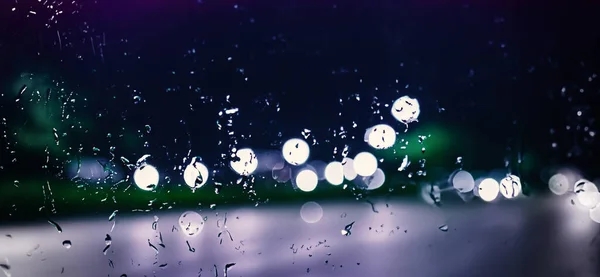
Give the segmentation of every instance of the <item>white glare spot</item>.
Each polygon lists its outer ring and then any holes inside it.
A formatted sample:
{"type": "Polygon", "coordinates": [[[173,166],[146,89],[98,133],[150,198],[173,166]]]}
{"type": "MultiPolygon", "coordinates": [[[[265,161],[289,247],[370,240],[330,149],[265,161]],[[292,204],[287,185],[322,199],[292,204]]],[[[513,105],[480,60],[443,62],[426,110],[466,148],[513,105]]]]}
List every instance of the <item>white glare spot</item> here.
{"type": "Polygon", "coordinates": [[[138,187],[144,190],[149,191],[153,190],[158,184],[159,178],[159,174],[156,168],[150,165],[142,165],[136,169],[133,176],[134,182],[138,187]]]}
{"type": "Polygon", "coordinates": [[[361,152],[355,156],[354,160],[354,164],[353,166],[355,171],[357,175],[363,176],[370,176],[374,174],[377,169],[378,163],[376,157],[372,154],[368,152],[361,152]]]}
{"type": "Polygon", "coordinates": [[[256,169],[258,165],[257,157],[252,149],[246,148],[242,149],[239,149],[235,154],[234,160],[230,161],[230,165],[233,170],[240,175],[246,176],[252,174],[256,169]]]}
{"type": "Polygon", "coordinates": [[[379,124],[374,126],[367,129],[365,133],[364,140],[372,147],[378,149],[386,149],[391,147],[394,145],[396,138],[396,133],[394,129],[390,126],[385,124],[379,124]]]}
{"type": "Polygon", "coordinates": [[[183,176],[185,182],[190,188],[195,189],[202,187],[207,181],[209,176],[209,172],[206,166],[200,162],[194,161],[186,167],[184,171],[183,176]]]}
{"type": "Polygon", "coordinates": [[[300,211],[300,215],[303,220],[307,223],[317,223],[322,218],[323,214],[323,209],[318,203],[310,201],[303,204],[300,211]]]}
{"type": "Polygon", "coordinates": [[[355,179],[357,175],[357,174],[354,168],[354,160],[350,158],[344,158],[344,160],[342,161],[344,176],[347,180],[351,181],[355,179]]]}
{"type": "Polygon", "coordinates": [[[341,162],[331,162],[326,166],[325,171],[325,177],[328,182],[333,185],[339,185],[343,183],[344,179],[344,168],[341,162]]]}
{"type": "Polygon", "coordinates": [[[461,193],[465,193],[470,192],[474,189],[475,183],[474,179],[470,173],[466,171],[462,170],[453,175],[452,182],[454,188],[461,193]]]}
{"type": "Polygon", "coordinates": [[[521,192],[522,187],[521,185],[520,178],[514,175],[509,175],[501,180],[500,185],[500,191],[503,196],[508,199],[510,199],[519,196],[521,192]]]}
{"type": "Polygon", "coordinates": [[[374,190],[379,188],[384,184],[385,180],[385,174],[382,169],[377,168],[374,174],[370,176],[364,177],[363,176],[363,180],[367,186],[367,190],[374,190]]]}
{"type": "Polygon", "coordinates": [[[193,237],[198,235],[202,231],[204,227],[204,220],[201,215],[196,212],[192,211],[185,211],[179,218],[178,222],[181,229],[183,233],[187,236],[193,237]]]}
{"type": "Polygon", "coordinates": [[[499,191],[499,185],[497,181],[491,178],[487,178],[483,180],[482,180],[478,187],[478,194],[481,199],[487,202],[490,202],[496,199],[498,195],[499,191]]]}
{"type": "Polygon", "coordinates": [[[313,171],[309,169],[304,169],[298,173],[295,180],[296,180],[296,184],[299,189],[303,191],[308,192],[313,191],[317,186],[318,182],[318,178],[317,174],[313,171]]]}
{"type": "Polygon", "coordinates": [[[562,174],[555,174],[550,178],[548,183],[549,187],[549,188],[554,194],[558,195],[562,195],[566,193],[568,191],[569,187],[568,180],[566,176],[562,174]]]}
{"type": "Polygon", "coordinates": [[[305,163],[309,158],[310,150],[309,146],[304,140],[295,138],[289,140],[285,142],[282,148],[282,153],[285,160],[289,163],[293,165],[301,165],[305,163]]]}
{"type": "Polygon", "coordinates": [[[407,96],[403,96],[395,101],[392,106],[391,111],[392,114],[395,119],[403,123],[407,124],[412,122],[417,121],[420,113],[420,107],[417,99],[411,98],[407,96]]]}
{"type": "Polygon", "coordinates": [[[583,206],[587,208],[594,208],[600,201],[598,190],[595,184],[587,180],[583,179],[576,182],[574,187],[574,191],[576,194],[578,202],[583,206]]]}

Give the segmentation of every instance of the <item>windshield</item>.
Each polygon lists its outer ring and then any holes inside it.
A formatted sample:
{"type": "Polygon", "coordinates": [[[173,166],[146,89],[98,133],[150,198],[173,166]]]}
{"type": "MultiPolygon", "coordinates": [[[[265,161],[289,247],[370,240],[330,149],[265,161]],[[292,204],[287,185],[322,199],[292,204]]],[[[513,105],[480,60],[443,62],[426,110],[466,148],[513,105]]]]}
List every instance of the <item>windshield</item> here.
{"type": "Polygon", "coordinates": [[[572,5],[467,1],[271,1],[182,0],[110,1],[6,0],[0,12],[0,276],[530,276],[599,276],[600,203],[597,137],[599,21],[592,4],[572,5]]]}

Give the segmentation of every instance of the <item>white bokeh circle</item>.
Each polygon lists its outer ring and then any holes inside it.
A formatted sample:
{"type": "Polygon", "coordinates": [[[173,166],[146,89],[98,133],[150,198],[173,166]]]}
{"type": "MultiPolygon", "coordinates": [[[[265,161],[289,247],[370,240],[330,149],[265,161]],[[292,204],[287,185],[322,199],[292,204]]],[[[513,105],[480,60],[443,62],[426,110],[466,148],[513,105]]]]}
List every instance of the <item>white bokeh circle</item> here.
{"type": "Polygon", "coordinates": [[[304,164],[308,159],[310,155],[310,148],[307,142],[301,139],[294,138],[285,142],[282,148],[282,154],[286,162],[290,164],[298,166],[304,164]]]}
{"type": "Polygon", "coordinates": [[[378,161],[374,155],[368,152],[361,152],[354,157],[353,162],[354,171],[355,171],[357,175],[365,177],[366,176],[370,176],[374,174],[377,169],[378,165],[378,161]]]}
{"type": "Polygon", "coordinates": [[[252,149],[248,148],[244,148],[236,151],[234,155],[234,159],[230,163],[230,167],[238,174],[243,176],[247,176],[252,174],[256,170],[258,166],[258,160],[256,155],[252,149]]]}
{"type": "Polygon", "coordinates": [[[461,171],[456,172],[452,178],[452,184],[453,186],[458,192],[463,193],[471,192],[474,189],[475,185],[475,181],[473,177],[469,172],[463,170],[459,170],[461,171]]]}
{"type": "Polygon", "coordinates": [[[499,185],[500,192],[505,198],[510,199],[514,198],[520,195],[520,194],[522,190],[521,182],[519,177],[514,175],[509,175],[504,178],[501,181],[499,185]]]}
{"type": "Polygon", "coordinates": [[[309,192],[314,190],[317,186],[318,182],[318,175],[313,170],[307,169],[302,169],[296,176],[295,181],[297,188],[305,192],[309,192]]]}
{"type": "Polygon", "coordinates": [[[190,188],[195,189],[199,188],[205,185],[208,180],[209,174],[208,168],[200,162],[194,160],[192,163],[187,166],[184,171],[183,176],[185,182],[190,188]]]}
{"type": "Polygon", "coordinates": [[[479,184],[477,188],[478,192],[478,196],[483,200],[487,202],[490,202],[496,199],[499,193],[499,185],[497,181],[491,178],[487,178],[482,180],[479,184]]]}
{"type": "Polygon", "coordinates": [[[324,175],[325,173],[325,179],[331,184],[336,186],[342,184],[344,180],[344,170],[343,166],[341,162],[330,162],[325,168],[324,175]]]}
{"type": "Polygon", "coordinates": [[[395,100],[393,104],[392,103],[391,113],[394,118],[399,121],[406,124],[413,122],[417,120],[420,114],[420,107],[419,103],[417,99],[407,96],[403,96],[395,100]]]}
{"type": "Polygon", "coordinates": [[[159,178],[159,174],[156,168],[150,165],[144,164],[136,169],[133,175],[133,179],[135,184],[141,189],[146,191],[150,191],[154,189],[158,186],[159,178]]]}
{"type": "Polygon", "coordinates": [[[357,174],[354,168],[354,160],[350,158],[344,158],[342,162],[343,167],[344,177],[346,180],[350,181],[354,180],[357,176],[357,174]]]}
{"type": "Polygon", "coordinates": [[[594,208],[600,201],[600,195],[598,189],[596,185],[590,181],[585,179],[581,179],[574,184],[574,191],[577,197],[578,202],[585,207],[589,209],[594,208]]]}
{"type": "Polygon", "coordinates": [[[178,221],[180,227],[182,231],[185,235],[190,237],[194,237],[201,233],[204,227],[204,220],[201,215],[196,212],[192,211],[187,211],[182,213],[178,221]]]}
{"type": "Polygon", "coordinates": [[[394,129],[390,126],[385,124],[379,124],[372,127],[368,128],[365,132],[364,140],[372,147],[376,149],[385,149],[389,148],[393,146],[396,140],[396,133],[394,129]]]}

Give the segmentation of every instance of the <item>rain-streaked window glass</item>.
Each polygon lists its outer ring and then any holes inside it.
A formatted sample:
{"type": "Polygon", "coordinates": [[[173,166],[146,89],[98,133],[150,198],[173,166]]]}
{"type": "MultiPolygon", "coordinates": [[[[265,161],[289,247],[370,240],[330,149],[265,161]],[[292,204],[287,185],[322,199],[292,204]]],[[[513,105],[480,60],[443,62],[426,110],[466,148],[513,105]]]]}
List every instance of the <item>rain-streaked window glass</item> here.
{"type": "Polygon", "coordinates": [[[88,0],[3,0],[0,11],[0,276],[397,276],[600,276],[600,197],[599,146],[597,142],[600,83],[600,8],[593,3],[533,3],[513,1],[293,1],[161,0],[134,1],[88,0]]]}

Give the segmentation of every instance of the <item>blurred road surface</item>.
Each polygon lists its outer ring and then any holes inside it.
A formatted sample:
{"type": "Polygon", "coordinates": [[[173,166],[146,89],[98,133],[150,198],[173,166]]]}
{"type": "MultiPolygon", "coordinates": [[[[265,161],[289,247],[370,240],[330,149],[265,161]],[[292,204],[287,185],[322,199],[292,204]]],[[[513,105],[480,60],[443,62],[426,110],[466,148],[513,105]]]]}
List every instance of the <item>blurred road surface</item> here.
{"type": "Polygon", "coordinates": [[[32,223],[28,225],[0,227],[0,263],[11,267],[3,272],[8,276],[71,276],[75,277],[102,276],[224,276],[225,264],[236,264],[229,268],[227,276],[315,276],[393,276],[422,277],[441,276],[447,277],[566,276],[600,277],[600,239],[595,239],[600,227],[589,220],[587,213],[570,204],[569,197],[543,199],[523,199],[488,204],[480,203],[452,204],[438,208],[424,204],[395,200],[374,201],[374,209],[366,202],[339,202],[321,203],[324,214],[319,223],[307,224],[300,216],[300,204],[281,206],[270,205],[226,210],[219,209],[201,212],[207,219],[203,230],[197,237],[187,238],[181,231],[178,222],[181,211],[116,215],[114,230],[107,216],[57,221],[64,231],[60,233],[48,222],[32,223]],[[349,236],[342,236],[341,231],[350,222],[355,222],[349,236]],[[113,239],[110,248],[103,254],[107,233],[113,239]],[[71,240],[72,248],[63,247],[64,240],[71,240]],[[159,219],[154,231],[153,226],[155,214],[159,219]],[[444,223],[449,227],[446,232],[439,229],[444,223]],[[148,243],[157,247],[158,253],[148,243]]]}

